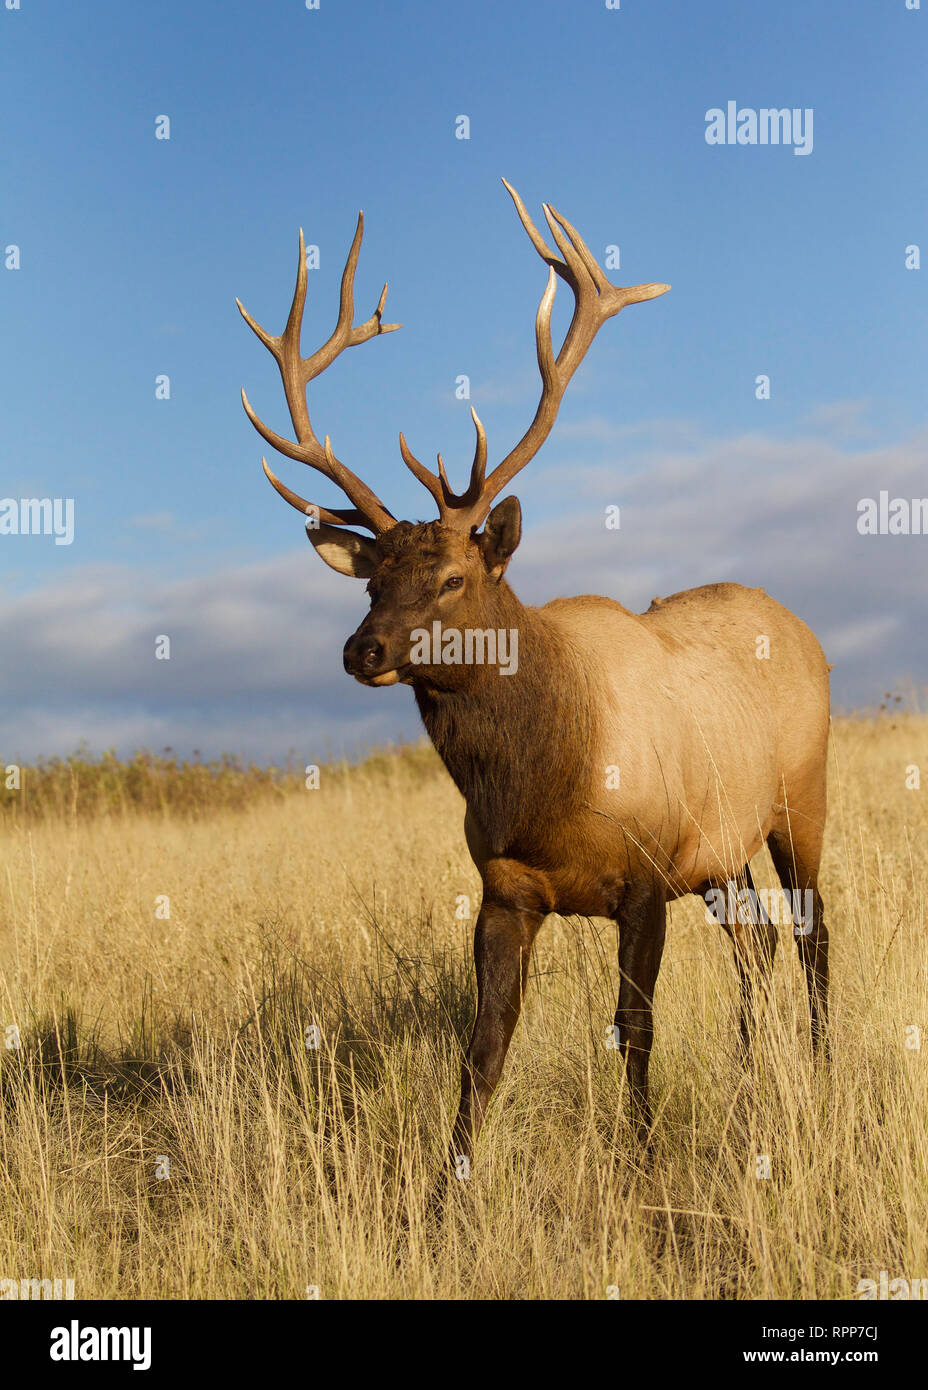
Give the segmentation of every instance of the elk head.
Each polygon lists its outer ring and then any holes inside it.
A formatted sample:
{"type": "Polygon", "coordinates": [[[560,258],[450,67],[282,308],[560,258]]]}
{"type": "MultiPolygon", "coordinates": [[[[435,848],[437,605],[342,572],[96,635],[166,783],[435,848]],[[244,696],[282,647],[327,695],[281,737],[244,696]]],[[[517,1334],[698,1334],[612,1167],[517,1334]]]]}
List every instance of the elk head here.
{"type": "Polygon", "coordinates": [[[446,629],[490,629],[499,607],[504,572],[521,536],[521,511],[516,497],[493,501],[537,452],[552,429],[565,389],[601,325],[626,305],[659,297],[671,287],[657,282],[622,289],[609,283],[578,232],[547,203],[542,208],[559,255],[552,251],[530,218],[517,192],[503,179],[531,242],[549,270],[536,318],[536,344],[542,391],[534,418],[521,440],[487,477],[487,441],[483,426],[472,409],[477,441],[468,487],[461,495],[452,492],[440,453],[435,474],[411,453],[401,432],[398,443],[404,463],[430,493],[438,508],[438,520],[425,523],[398,522],[367,485],[335,457],[328,434],[321,445],[309,420],[307,387],[344,349],[401,326],[381,322],[388,286],[384,285],[375,313],[361,325],[354,325],[354,279],[364,227],[361,213],[342,277],[338,322],[327,342],[307,358],[301,356],[300,337],[307,285],[304,238],[300,232],[298,279],[286,327],[278,337],[268,334],[236,300],[241,314],[278,363],[296,441],[279,436],[259,419],[242,390],[243,407],[256,430],[279,452],[314,468],[337,485],[354,506],[335,510],[309,503],[279,480],[262,458],[265,474],[282,497],[307,516],[306,534],[320,557],[340,573],[367,580],[371,611],[344,647],[345,669],[365,684],[384,685],[421,677],[442,688],[460,683],[463,673],[452,665],[416,664],[412,659],[413,633],[439,622],[446,629]],[[574,293],[574,314],[556,358],[551,339],[551,317],[558,275],[574,293]]]}

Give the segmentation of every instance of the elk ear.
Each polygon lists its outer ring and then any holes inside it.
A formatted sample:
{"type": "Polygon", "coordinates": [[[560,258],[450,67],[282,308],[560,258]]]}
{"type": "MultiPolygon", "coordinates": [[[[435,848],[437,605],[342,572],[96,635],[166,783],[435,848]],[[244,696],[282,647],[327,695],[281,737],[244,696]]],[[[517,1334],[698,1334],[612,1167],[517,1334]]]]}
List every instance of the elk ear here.
{"type": "Polygon", "coordinates": [[[493,577],[501,578],[508,562],[518,545],[521,537],[521,509],[517,497],[508,497],[494,507],[488,515],[484,529],[477,537],[486,567],[493,577]]]}
{"type": "Polygon", "coordinates": [[[356,532],[316,521],[307,523],[306,530],[307,536],[316,551],[327,564],[337,571],[350,577],[369,578],[379,565],[374,541],[356,532]]]}

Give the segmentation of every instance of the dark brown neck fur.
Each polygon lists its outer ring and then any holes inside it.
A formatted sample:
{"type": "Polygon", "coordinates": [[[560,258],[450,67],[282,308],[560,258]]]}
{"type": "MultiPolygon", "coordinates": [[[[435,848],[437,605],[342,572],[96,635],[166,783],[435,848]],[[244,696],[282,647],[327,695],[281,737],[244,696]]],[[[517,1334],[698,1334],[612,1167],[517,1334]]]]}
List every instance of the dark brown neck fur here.
{"type": "Polygon", "coordinates": [[[413,681],[417,703],[428,734],[483,831],[493,855],[519,853],[531,860],[543,856],[543,845],[561,822],[583,803],[594,731],[590,692],[583,666],[569,645],[540,610],[522,606],[504,580],[495,591],[493,607],[481,615],[481,627],[518,630],[518,670],[508,677],[492,666],[469,666],[467,686],[455,691],[437,691],[425,681],[413,681]]]}

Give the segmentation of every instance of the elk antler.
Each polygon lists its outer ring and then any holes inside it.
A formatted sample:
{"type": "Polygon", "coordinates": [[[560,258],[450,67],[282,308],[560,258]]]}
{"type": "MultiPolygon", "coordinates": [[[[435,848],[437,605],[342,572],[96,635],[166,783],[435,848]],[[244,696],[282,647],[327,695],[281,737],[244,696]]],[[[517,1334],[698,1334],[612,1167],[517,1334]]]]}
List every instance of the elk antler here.
{"type": "Polygon", "coordinates": [[[523,438],[486,478],[486,434],[473,409],[472,413],[477,431],[477,446],[467,490],[458,496],[451,491],[440,454],[438,475],[434,474],[411,454],[401,433],[400,446],[404,462],[435,498],[443,524],[469,532],[480,525],[490,510],[493,500],[537,452],[552,429],[564,391],[601,325],[628,304],[650,300],[669,291],[669,284],[652,283],[626,288],[614,286],[605,276],[575,228],[548,204],[542,204],[545,218],[561,257],[552,252],[535,226],[517,192],[503,179],[524,227],[537,252],[549,268],[548,279],[536,316],[537,359],[542,380],[542,394],[533,420],[523,438]],[[574,312],[561,348],[555,360],[551,338],[551,316],[558,275],[570,286],[575,298],[574,312]]]}
{"type": "Polygon", "coordinates": [[[290,441],[274,432],[259,419],[242,389],[242,401],[249,419],[266,441],[282,454],[312,466],[336,484],[354,505],[353,509],[331,510],[313,505],[292,491],[276,477],[262,457],[265,474],[281,496],[293,506],[332,525],[362,525],[376,535],[396,525],[395,519],[370,488],[334,456],[328,435],[320,445],[308,416],[307,384],[327,368],[344,349],[402,326],[398,324],[383,324],[381,318],[388,290],[385,284],[375,311],[365,323],[354,326],[354,279],[363,233],[363,213],[359,213],[356,230],[343,273],[337,324],[329,340],[306,359],[301,356],[300,338],[307,286],[307,274],[304,237],[300,230],[298,276],[287,324],[280,336],[269,335],[236,300],[243,318],[274,357],[278,365],[297,442],[290,441]]]}

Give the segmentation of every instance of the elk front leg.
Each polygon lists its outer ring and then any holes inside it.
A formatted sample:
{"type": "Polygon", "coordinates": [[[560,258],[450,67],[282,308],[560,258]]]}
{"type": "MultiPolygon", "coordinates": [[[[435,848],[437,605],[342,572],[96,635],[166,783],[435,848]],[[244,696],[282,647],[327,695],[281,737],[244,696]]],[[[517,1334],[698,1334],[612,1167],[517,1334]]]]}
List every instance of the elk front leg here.
{"type": "Polygon", "coordinates": [[[490,1097],[499,1079],[512,1035],[519,1016],[526,984],[532,944],[546,913],[543,909],[497,902],[485,898],[476,924],[474,946],[478,993],[477,1015],[462,1072],[460,1105],[453,1130],[449,1156],[451,1169],[460,1175],[462,1157],[469,1163],[490,1097]]]}

